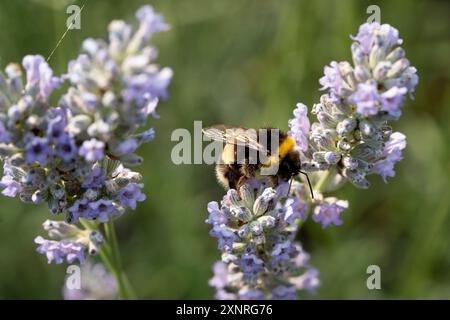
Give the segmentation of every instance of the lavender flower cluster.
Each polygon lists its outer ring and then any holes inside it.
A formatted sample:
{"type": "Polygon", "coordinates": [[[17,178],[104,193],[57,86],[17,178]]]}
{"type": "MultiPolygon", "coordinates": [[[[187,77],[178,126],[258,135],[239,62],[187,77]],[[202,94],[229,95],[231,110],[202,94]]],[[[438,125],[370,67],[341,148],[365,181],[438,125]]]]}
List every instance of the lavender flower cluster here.
{"type": "Polygon", "coordinates": [[[208,204],[209,217],[205,222],[213,226],[210,235],[218,239],[223,258],[214,265],[214,275],[209,284],[216,288],[216,299],[296,299],[299,290],[314,291],[320,283],[317,270],[308,265],[309,256],[295,240],[300,224],[305,222],[308,215],[324,228],[342,225],[341,213],[348,208],[348,202],[323,195],[342,186],[347,180],[357,187],[366,189],[369,185],[366,175],[376,173],[384,178],[395,176],[394,164],[402,159],[402,150],[407,146],[404,134],[393,132],[386,121],[399,119],[406,94],[411,96],[418,81],[415,68],[410,66],[403,50],[399,46],[402,42],[396,29],[386,24],[366,23],[361,26],[352,46],[354,66],[347,62],[333,62],[325,68],[325,76],[320,79],[321,86],[328,91],[313,108],[312,113],[316,115],[318,121],[310,124],[307,107],[299,102],[294,111],[294,118],[288,121],[290,129],[288,133],[296,142],[296,147],[301,155],[303,170],[313,172],[315,198],[310,200],[308,192],[300,182],[294,181],[292,191],[287,195],[287,183],[280,185],[276,190],[268,188],[264,180],[255,180],[243,186],[238,192],[232,189],[227,192],[220,205],[216,201],[208,204]]]}
{"type": "Polygon", "coordinates": [[[308,265],[309,256],[302,248],[299,242],[295,240],[298,224],[306,218],[307,210],[307,204],[295,195],[301,188],[300,184],[296,183],[291,194],[287,195],[288,184],[281,184],[276,190],[268,186],[266,181],[254,179],[243,185],[238,192],[231,188],[224,197],[220,205],[216,202],[210,202],[208,206],[209,216],[206,222],[213,226],[210,235],[218,239],[218,247],[222,252],[222,259],[214,265],[214,276],[209,283],[216,288],[216,299],[295,299],[299,290],[314,291],[319,284],[318,271],[308,265]]]}
{"type": "Polygon", "coordinates": [[[399,46],[402,42],[396,29],[387,24],[367,23],[361,25],[352,45],[353,66],[348,62],[333,62],[323,70],[325,74],[320,80],[321,89],[328,91],[312,109],[312,113],[316,115],[318,121],[311,125],[309,136],[305,136],[305,132],[309,130],[309,125],[301,125],[306,115],[306,106],[300,106],[300,111],[294,113],[295,117],[289,124],[299,146],[305,145],[305,138],[310,142],[305,156],[310,160],[305,165],[305,170],[335,170],[344,178],[359,188],[366,188],[370,185],[365,176],[378,173],[384,180],[395,175],[394,168],[395,163],[402,159],[401,151],[406,145],[406,137],[398,132],[393,132],[387,121],[398,120],[401,115],[401,109],[407,94],[411,97],[418,80],[415,68],[410,65],[403,49],[399,46]]]}
{"type": "MultiPolygon", "coordinates": [[[[22,201],[33,203],[47,203],[52,214],[66,214],[66,222],[77,223],[80,218],[104,222],[119,216],[128,208],[136,209],[136,203],[146,199],[142,191],[141,175],[127,168],[141,163],[143,159],[134,153],[140,145],[154,138],[154,129],[138,132],[145,124],[149,116],[157,118],[156,108],[159,100],[167,97],[167,88],[173,75],[170,68],[160,68],[154,63],[158,50],[149,44],[149,40],[155,32],[167,30],[168,26],[161,15],[155,13],[150,6],[144,6],[136,12],[139,23],[137,30],[123,21],[110,22],[108,40],[86,39],[82,46],[83,53],[69,63],[68,73],[57,78],[42,56],[26,56],[22,62],[26,75],[26,83],[22,79],[22,71],[18,64],[9,64],[4,73],[0,73],[0,157],[4,164],[4,174],[0,182],[4,195],[11,197],[19,196],[22,201]],[[65,81],[69,82],[69,88],[55,106],[49,101],[50,94],[65,81]]],[[[83,252],[94,243],[91,235],[65,224],[54,222],[74,234],[50,241],[38,236],[35,241],[39,244],[38,252],[46,254],[50,262],[60,263],[66,258],[69,263],[75,259],[84,262],[83,252]]]]}

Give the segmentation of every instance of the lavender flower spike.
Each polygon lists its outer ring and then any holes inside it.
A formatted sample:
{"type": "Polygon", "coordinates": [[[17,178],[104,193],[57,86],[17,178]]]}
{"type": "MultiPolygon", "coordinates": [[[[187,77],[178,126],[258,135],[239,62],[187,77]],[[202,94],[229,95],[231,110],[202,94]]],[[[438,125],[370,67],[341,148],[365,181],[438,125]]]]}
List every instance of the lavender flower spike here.
{"type": "Polygon", "coordinates": [[[312,111],[317,117],[317,122],[312,123],[309,137],[310,147],[305,155],[304,168],[310,171],[335,169],[340,176],[360,188],[369,188],[367,176],[374,173],[381,175],[384,181],[395,174],[393,168],[395,163],[402,159],[400,150],[404,148],[405,142],[399,142],[395,152],[385,149],[385,144],[389,145],[400,138],[392,137],[393,133],[388,121],[399,120],[407,94],[411,97],[418,80],[416,70],[405,56],[404,50],[400,46],[402,42],[396,29],[387,24],[367,23],[359,27],[359,32],[353,39],[352,49],[353,65],[348,62],[332,62],[330,66],[325,67],[325,75],[321,78],[322,90],[329,91],[322,96],[319,103],[314,105],[312,111]]]}
{"type": "MultiPolygon", "coordinates": [[[[309,268],[305,254],[298,242],[294,240],[297,229],[296,219],[306,215],[306,204],[303,206],[288,200],[297,199],[293,194],[288,195],[287,200],[283,198],[286,194],[286,186],[282,185],[278,191],[268,187],[266,181],[252,180],[240,188],[240,196],[234,188],[229,190],[219,206],[216,202],[209,203],[208,208],[210,213],[206,222],[213,225],[210,235],[219,239],[219,248],[222,252],[222,261],[215,264],[214,271],[214,276],[209,283],[216,288],[216,298],[221,299],[291,299],[296,298],[297,291],[304,288],[287,283],[285,287],[280,287],[279,283],[284,283],[287,279],[294,278],[309,268]]],[[[298,189],[298,184],[291,190],[295,193],[298,189]]]]}
{"type": "Polygon", "coordinates": [[[66,260],[68,264],[78,260],[81,264],[85,262],[87,254],[96,255],[99,247],[104,240],[98,231],[82,230],[72,225],[63,222],[47,220],[43,225],[44,228],[54,240],[47,240],[40,236],[35,238],[35,243],[38,244],[37,252],[47,255],[48,263],[54,262],[57,264],[61,264],[66,260]]]}

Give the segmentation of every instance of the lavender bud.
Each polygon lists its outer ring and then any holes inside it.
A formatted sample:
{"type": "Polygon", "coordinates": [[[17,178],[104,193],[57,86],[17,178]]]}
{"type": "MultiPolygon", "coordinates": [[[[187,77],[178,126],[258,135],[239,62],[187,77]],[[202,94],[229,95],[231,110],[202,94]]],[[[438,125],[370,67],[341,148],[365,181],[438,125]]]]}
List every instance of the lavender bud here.
{"type": "Polygon", "coordinates": [[[58,203],[57,199],[51,198],[48,202],[48,206],[51,213],[54,215],[58,214],[62,212],[62,208],[59,205],[59,201],[58,203]]]}
{"type": "Polygon", "coordinates": [[[8,157],[13,155],[19,151],[16,147],[10,144],[8,144],[0,143],[0,157],[8,157]]]}
{"type": "Polygon", "coordinates": [[[38,190],[34,192],[31,198],[32,202],[36,204],[40,203],[44,201],[46,197],[46,193],[44,191],[38,190]]]}
{"type": "Polygon", "coordinates": [[[372,162],[378,160],[381,155],[380,151],[364,143],[356,146],[352,149],[351,153],[352,157],[358,158],[368,162],[372,162]]]}
{"type": "Polygon", "coordinates": [[[255,222],[250,223],[249,228],[250,231],[253,236],[258,236],[262,234],[263,230],[262,224],[257,221],[253,221],[255,222]]]}
{"type": "Polygon", "coordinates": [[[75,226],[61,221],[47,220],[43,223],[43,227],[45,231],[47,231],[50,237],[59,240],[69,237],[73,237],[80,233],[82,231],[76,227],[75,226]]]}
{"type": "Polygon", "coordinates": [[[239,220],[244,221],[246,222],[251,220],[252,216],[252,215],[249,209],[245,207],[233,206],[230,209],[230,213],[231,213],[233,217],[239,220]]]}
{"type": "Polygon", "coordinates": [[[84,196],[87,200],[92,201],[96,200],[99,194],[99,192],[97,190],[93,189],[90,188],[85,191],[84,196]]]}
{"type": "Polygon", "coordinates": [[[255,200],[253,191],[248,184],[243,184],[240,188],[240,194],[244,203],[244,204],[247,208],[250,207],[251,207],[255,200]]]}
{"type": "Polygon", "coordinates": [[[271,216],[261,216],[263,217],[259,217],[257,220],[264,230],[273,228],[275,226],[276,222],[275,218],[271,216]]]}
{"type": "Polygon", "coordinates": [[[356,80],[360,82],[365,82],[371,78],[371,74],[368,68],[364,66],[357,65],[355,68],[355,72],[354,70],[356,80]]]}
{"type": "Polygon", "coordinates": [[[391,136],[393,129],[392,131],[392,127],[385,125],[387,126],[382,126],[381,128],[382,138],[383,140],[387,139],[391,136]]]}
{"type": "Polygon", "coordinates": [[[384,60],[385,56],[385,51],[377,45],[375,45],[372,49],[369,56],[369,65],[371,69],[374,69],[376,65],[380,62],[384,60]]]}
{"type": "Polygon", "coordinates": [[[336,131],[338,134],[342,136],[346,136],[350,134],[356,127],[357,123],[355,119],[353,118],[348,118],[342,121],[337,124],[336,131]]]}
{"type": "Polygon", "coordinates": [[[103,243],[103,238],[99,231],[92,231],[89,236],[88,251],[90,255],[97,255],[98,251],[99,253],[99,248],[103,243]]]}
{"type": "Polygon", "coordinates": [[[141,133],[142,134],[135,135],[135,138],[139,144],[140,144],[153,140],[155,136],[155,130],[152,128],[151,128],[147,130],[141,133]]]}
{"type": "Polygon", "coordinates": [[[241,200],[238,194],[238,192],[234,189],[230,189],[228,192],[228,198],[233,206],[239,207],[240,206],[240,202],[241,200]]]}
{"type": "Polygon", "coordinates": [[[270,202],[274,199],[276,195],[276,191],[272,188],[268,188],[264,190],[264,191],[255,201],[253,208],[253,212],[256,217],[263,215],[268,209],[269,207],[270,202]]]}
{"type": "Polygon", "coordinates": [[[387,61],[381,61],[381,62],[377,64],[373,72],[373,75],[376,81],[381,81],[385,80],[389,71],[391,70],[392,66],[391,62],[387,61]]]}
{"type": "Polygon", "coordinates": [[[32,194],[28,193],[25,193],[23,192],[19,194],[19,199],[24,202],[30,203],[34,202],[32,200],[32,194]]]}
{"type": "Polygon", "coordinates": [[[366,66],[368,63],[368,59],[367,54],[366,56],[358,43],[354,42],[353,44],[352,42],[351,49],[352,53],[353,61],[356,67],[361,66],[366,66]]]}
{"type": "Polygon", "coordinates": [[[121,156],[120,159],[125,165],[132,166],[136,166],[142,164],[143,160],[143,158],[137,155],[132,153],[133,154],[129,154],[121,156]]]}
{"type": "Polygon", "coordinates": [[[351,170],[356,170],[354,169],[358,168],[358,163],[357,159],[350,157],[345,157],[342,159],[342,163],[344,167],[351,170]]]}
{"type": "Polygon", "coordinates": [[[404,70],[408,68],[410,64],[408,59],[404,58],[401,58],[401,59],[395,62],[390,69],[387,74],[387,77],[390,78],[398,77],[404,70]]]}
{"type": "Polygon", "coordinates": [[[66,193],[65,194],[65,190],[61,185],[55,184],[57,185],[53,185],[50,189],[50,192],[53,197],[58,200],[64,198],[66,193]]]}
{"type": "Polygon", "coordinates": [[[248,225],[247,224],[243,226],[238,229],[237,234],[242,240],[245,240],[248,236],[250,232],[249,231],[248,225]]]}
{"type": "Polygon", "coordinates": [[[351,151],[349,150],[353,147],[351,145],[347,140],[343,139],[343,140],[338,141],[337,146],[339,149],[345,152],[351,151]]]}
{"type": "Polygon", "coordinates": [[[17,153],[13,155],[12,155],[10,159],[10,162],[12,166],[19,167],[25,164],[25,159],[22,153],[17,153]]]}
{"type": "Polygon", "coordinates": [[[326,162],[331,165],[337,164],[340,161],[341,157],[340,155],[334,152],[329,151],[325,153],[324,158],[325,162],[326,162]]]}
{"type": "Polygon", "coordinates": [[[399,47],[396,47],[392,52],[387,55],[386,60],[392,62],[390,63],[394,63],[398,60],[405,57],[405,52],[403,48],[399,47]]]}
{"type": "Polygon", "coordinates": [[[78,115],[77,115],[72,118],[71,119],[67,127],[67,130],[71,135],[76,136],[87,130],[88,127],[92,124],[92,120],[90,116],[82,114],[78,115]]]}
{"type": "Polygon", "coordinates": [[[328,128],[333,128],[336,126],[336,122],[330,115],[325,112],[319,112],[317,115],[318,120],[319,120],[322,125],[328,128]]]}
{"type": "Polygon", "coordinates": [[[359,128],[361,133],[363,137],[372,137],[377,131],[377,129],[375,125],[366,120],[361,120],[359,124],[359,128]]]}

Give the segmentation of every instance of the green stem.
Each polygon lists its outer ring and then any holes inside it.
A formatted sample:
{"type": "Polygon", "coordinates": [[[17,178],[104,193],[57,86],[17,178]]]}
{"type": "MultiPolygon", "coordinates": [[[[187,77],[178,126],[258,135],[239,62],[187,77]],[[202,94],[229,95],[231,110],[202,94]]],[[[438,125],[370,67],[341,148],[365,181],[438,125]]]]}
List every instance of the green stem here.
{"type": "MultiPolygon", "coordinates": [[[[118,288],[118,294],[120,299],[136,299],[136,296],[127,277],[123,271],[120,257],[118,244],[113,222],[111,219],[109,222],[104,224],[105,233],[106,239],[99,253],[100,257],[105,265],[115,278],[118,288]]],[[[87,229],[96,230],[98,229],[97,223],[92,222],[84,219],[80,219],[81,224],[87,229]]]]}
{"type": "Polygon", "coordinates": [[[326,170],[321,176],[319,180],[314,187],[315,191],[319,193],[323,193],[327,186],[330,179],[333,175],[332,175],[330,170],[326,170]]]}
{"type": "Polygon", "coordinates": [[[123,271],[122,266],[119,248],[116,234],[113,221],[111,220],[106,224],[104,225],[105,229],[105,233],[106,233],[110,248],[111,257],[114,262],[114,266],[116,267],[116,277],[118,285],[120,298],[125,299],[136,299],[136,296],[126,275],[123,271]]]}

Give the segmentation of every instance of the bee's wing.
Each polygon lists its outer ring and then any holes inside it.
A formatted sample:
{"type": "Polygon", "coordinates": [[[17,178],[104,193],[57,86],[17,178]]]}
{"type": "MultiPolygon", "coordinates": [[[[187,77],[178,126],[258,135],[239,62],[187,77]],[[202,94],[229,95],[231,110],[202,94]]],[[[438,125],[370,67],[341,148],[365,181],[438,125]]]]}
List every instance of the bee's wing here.
{"type": "Polygon", "coordinates": [[[258,142],[256,130],[252,131],[256,134],[252,134],[247,129],[239,127],[234,127],[222,125],[214,126],[213,127],[205,128],[202,131],[205,136],[213,140],[218,141],[224,142],[228,144],[237,145],[246,147],[262,152],[266,152],[266,148],[258,142]]]}

